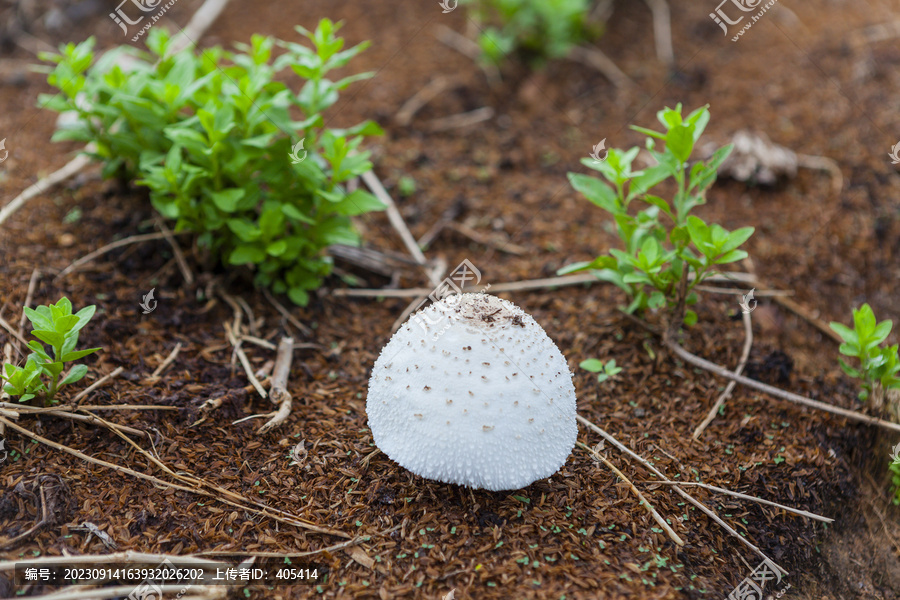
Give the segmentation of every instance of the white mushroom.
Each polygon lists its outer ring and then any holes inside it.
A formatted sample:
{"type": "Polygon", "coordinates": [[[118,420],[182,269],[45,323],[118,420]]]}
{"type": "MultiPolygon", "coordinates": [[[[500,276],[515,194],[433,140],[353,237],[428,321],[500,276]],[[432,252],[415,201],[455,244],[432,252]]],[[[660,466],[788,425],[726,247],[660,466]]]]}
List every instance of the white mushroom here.
{"type": "Polygon", "coordinates": [[[375,443],[388,457],[418,475],[435,480],[496,491],[521,488],[557,472],[572,451],[577,436],[575,391],[570,370],[562,353],[531,316],[510,302],[487,294],[459,294],[448,297],[416,313],[394,335],[375,362],[369,384],[366,411],[375,443]]]}

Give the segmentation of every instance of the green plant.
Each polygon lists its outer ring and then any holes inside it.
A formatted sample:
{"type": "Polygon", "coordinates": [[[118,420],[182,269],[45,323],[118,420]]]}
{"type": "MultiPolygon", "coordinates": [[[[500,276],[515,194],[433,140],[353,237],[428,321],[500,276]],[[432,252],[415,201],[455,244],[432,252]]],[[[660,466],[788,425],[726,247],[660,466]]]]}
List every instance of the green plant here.
{"type": "Polygon", "coordinates": [[[417,187],[416,181],[411,177],[404,175],[399,178],[397,184],[398,190],[401,196],[406,197],[410,196],[416,191],[417,187]]]}
{"type": "Polygon", "coordinates": [[[858,359],[860,363],[859,368],[854,368],[847,364],[842,358],[838,359],[842,370],[849,376],[862,380],[859,395],[860,400],[866,400],[874,393],[882,394],[889,389],[900,389],[900,358],[898,358],[898,345],[880,347],[892,330],[892,321],[888,320],[877,323],[874,313],[868,304],[864,304],[858,309],[853,311],[853,329],[836,322],[831,322],[830,327],[844,340],[839,349],[840,354],[858,359]]]}
{"type": "Polygon", "coordinates": [[[569,172],[570,184],[591,202],[612,215],[623,249],[614,249],[592,261],[575,263],[559,270],[560,274],[591,269],[599,279],[614,283],[629,295],[631,302],[625,309],[629,314],[641,310],[666,308],[673,325],[695,323],[698,315],[685,307],[696,303],[697,297],[693,289],[716,271],[716,267],[743,259],[748,253],[738,249],[753,233],[753,227],[746,227],[730,232],[717,224],[709,225],[690,211],[706,202],[705,193],[716,179],[718,168],[732,150],[730,145],[718,149],[707,161],[699,160],[690,165],[690,157],[710,118],[708,107],[701,107],[683,119],[679,103],[675,109],[665,108],[656,115],[667,131],[663,133],[635,126],[631,128],[647,135],[646,148],[657,164],[642,170],[632,170],[632,165],[639,152],[638,146],[628,150],[610,149],[605,160],[582,159],[584,165],[599,172],[602,179],[569,172]],[[670,177],[677,188],[671,201],[647,192],[670,177]],[[655,139],[665,142],[664,151],[655,150],[655,139]],[[633,211],[634,200],[640,200],[642,208],[633,211]]]}
{"type": "Polygon", "coordinates": [[[479,36],[478,41],[483,61],[500,66],[508,55],[517,54],[532,64],[539,65],[548,60],[567,56],[572,48],[582,42],[599,37],[600,28],[588,22],[588,15],[592,3],[588,0],[461,0],[462,4],[472,5],[472,12],[476,21],[485,25],[479,36]]]}
{"type": "Polygon", "coordinates": [[[73,365],[63,377],[67,364],[100,350],[96,348],[76,350],[80,331],[91,319],[97,307],[90,305],[73,314],[71,302],[63,296],[55,305],[39,306],[35,309],[23,308],[33,328],[31,335],[41,341],[33,340],[27,344],[33,352],[28,356],[24,368],[7,363],[3,365],[3,372],[0,377],[6,381],[2,389],[10,395],[19,396],[19,402],[25,402],[39,394],[45,394],[45,404],[52,402],[61,387],[78,381],[86,375],[88,367],[84,365],[73,365]],[[50,345],[53,355],[48,354],[42,342],[50,345]]]}
{"type": "Polygon", "coordinates": [[[368,46],[368,42],[343,50],[344,40],[335,35],[340,26],[324,18],[313,33],[299,26],[296,30],[311,41],[313,48],[254,34],[250,45],[238,44],[239,53],[215,47],[201,53],[187,49],[170,55],[171,37],[161,26],[148,31],[148,53],[121,46],[94,60],[94,39],[61,48],[61,55],[41,55],[42,59],[56,63],[47,80],[63,94],[40,96],[41,105],[57,111],[76,111],[80,118],[75,128],[56,131],[53,140],[77,140],[97,145],[91,156],[104,164],[103,175],[132,179],[149,188],[152,205],[166,218],[176,220],[176,229],[196,232],[198,248],[228,265],[247,265],[255,274],[255,283],[289,295],[292,301],[302,305],[308,302],[308,291],[317,288],[333,268],[323,249],[332,244],[360,244],[350,217],[385,208],[381,202],[363,190],[348,192],[344,183],[370,169],[369,153],[359,149],[364,137],[383,133],[375,123],[367,121],[346,129],[326,128],[322,113],[337,102],[340,90],[373,74],[361,72],[332,82],[328,72],[343,66],[368,46]],[[275,76],[289,66],[301,79],[302,85],[297,95],[275,76]],[[286,51],[273,60],[273,48],[277,45],[286,51]],[[127,70],[117,63],[126,54],[127,70]],[[300,120],[292,120],[293,110],[301,114],[300,120]]]}
{"type": "Polygon", "coordinates": [[[579,364],[580,368],[584,369],[592,373],[597,373],[597,382],[603,382],[617,375],[618,373],[622,371],[622,368],[616,366],[616,362],[614,358],[604,364],[601,360],[592,358],[583,361],[579,364]]]}

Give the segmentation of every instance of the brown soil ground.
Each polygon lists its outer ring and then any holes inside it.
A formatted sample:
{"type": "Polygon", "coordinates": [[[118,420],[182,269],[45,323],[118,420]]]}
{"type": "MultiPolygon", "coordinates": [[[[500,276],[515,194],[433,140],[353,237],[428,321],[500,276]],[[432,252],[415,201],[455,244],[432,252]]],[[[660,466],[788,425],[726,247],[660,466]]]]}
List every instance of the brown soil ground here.
{"type": "MultiPolygon", "coordinates": [[[[868,301],[879,318],[900,322],[900,179],[886,154],[900,135],[900,50],[896,39],[864,40],[861,30],[900,15],[897,0],[791,2],[783,0],[735,44],[707,17],[716,2],[670,1],[678,69],[670,73],[655,59],[650,12],[643,2],[619,2],[599,46],[638,84],[632,91],[617,90],[599,73],[563,60],[536,74],[511,66],[493,89],[475,64],[435,39],[438,25],[465,30],[464,10],[443,15],[437,3],[312,1],[231,4],[206,36],[202,45],[229,44],[259,32],[293,40],[295,23],[312,29],[320,16],[344,20],[347,43],[373,40],[353,68],[378,72],[375,78],[350,89],[329,117],[335,126],[373,117],[388,131],[374,145],[376,170],[397,199],[414,234],[421,237],[455,201],[463,204],[460,222],[529,250],[514,256],[445,230],[426,253],[455,265],[468,257],[490,284],[549,276],[566,263],[592,257],[614,245],[605,215],[571,190],[565,177],[601,138],[620,148],[643,142],[628,124],[656,127],[655,113],[665,105],[712,106],[708,138],[722,143],[737,129],[754,128],[802,154],[828,156],[839,163],[845,186],[838,195],[827,172],[802,169],[796,178],[768,188],[721,180],[698,213],[726,227],[755,226],[748,248],[758,275],[826,321],[849,321],[851,308],[868,301]],[[403,129],[391,121],[400,106],[433,78],[459,76],[463,85],[436,98],[403,129]],[[429,120],[485,106],[497,110],[490,122],[442,133],[428,133],[429,120]],[[402,200],[394,187],[401,174],[416,179],[417,192],[402,200]]],[[[291,311],[314,332],[308,337],[291,328],[261,295],[235,280],[230,287],[262,320],[258,334],[275,342],[286,331],[317,347],[297,351],[289,384],[296,403],[290,419],[273,433],[258,435],[259,420],[232,421],[271,410],[268,402],[242,390],[247,382],[221,330],[233,311],[203,296],[209,275],[186,287],[164,240],[129,246],[59,280],[53,276],[71,262],[113,239],[148,231],[152,213],[143,190],[122,190],[89,174],[35,199],[0,228],[0,317],[17,324],[33,269],[43,270],[33,301],[47,304],[63,295],[99,310],[81,340],[105,350],[89,359],[89,382],[121,365],[125,373],[89,396],[90,404],[162,404],[176,411],[104,412],[112,421],[153,432],[158,459],[171,467],[364,542],[311,557],[330,576],[323,586],[236,589],[234,598],[441,598],[455,588],[455,598],[722,598],[760,562],[755,555],[671,491],[645,482],[651,477],[640,465],[607,447],[608,458],[641,488],[687,544],[675,547],[617,476],[577,448],[559,473],[512,494],[474,491],[417,478],[375,451],[364,411],[368,373],[406,302],[318,296],[307,308],[291,311]],[[227,392],[224,406],[195,428],[200,403],[227,392]],[[179,342],[183,350],[161,378],[148,377],[179,342]],[[159,308],[143,316],[137,302],[155,286],[159,308]],[[300,442],[308,453],[299,466],[290,464],[289,450],[300,442]]],[[[563,351],[575,373],[579,412],[675,477],[699,480],[833,517],[832,527],[761,505],[696,489],[691,492],[789,572],[787,598],[900,598],[900,510],[890,504],[886,462],[894,436],[738,387],[698,444],[689,439],[725,383],[675,360],[654,338],[616,312],[624,297],[612,286],[596,285],[503,295],[532,314],[563,351]],[[587,357],[614,358],[624,370],[616,381],[602,384],[576,366],[587,357]]],[[[78,526],[93,522],[123,550],[180,554],[221,551],[239,553],[319,551],[346,539],[286,525],[189,492],[168,489],[82,460],[7,430],[10,459],[0,467],[0,529],[4,540],[24,532],[41,517],[34,495],[49,474],[61,479],[49,501],[58,509],[55,522],[3,551],[5,559],[111,551],[78,526]]],[[[801,318],[763,299],[754,317],[751,376],[844,408],[860,409],[854,386],[837,368],[837,345],[801,318]]],[[[0,130],[10,156],[0,167],[3,203],[68,160],[77,146],[50,143],[55,115],[35,108],[37,93],[51,91],[40,77],[20,72],[35,57],[16,45],[6,49],[0,130]]],[[[22,427],[93,457],[172,480],[108,429],[46,416],[19,420],[22,427]]],[[[735,366],[744,339],[735,296],[702,295],[699,323],[685,334],[686,348],[722,365],[735,366]]],[[[51,45],[97,35],[101,49],[121,42],[121,33],[106,15],[112,3],[59,34],[34,31],[51,45]]],[[[360,220],[368,246],[403,251],[384,214],[360,220]]],[[[183,0],[169,13],[169,26],[184,25],[198,2],[183,0]]],[[[367,287],[387,286],[385,278],[341,264],[367,287]]],[[[247,347],[254,367],[274,357],[268,349],[247,347]]],[[[427,284],[412,271],[398,281],[403,288],[427,284]]],[[[600,439],[584,429],[578,439],[593,447],[600,439]]]]}

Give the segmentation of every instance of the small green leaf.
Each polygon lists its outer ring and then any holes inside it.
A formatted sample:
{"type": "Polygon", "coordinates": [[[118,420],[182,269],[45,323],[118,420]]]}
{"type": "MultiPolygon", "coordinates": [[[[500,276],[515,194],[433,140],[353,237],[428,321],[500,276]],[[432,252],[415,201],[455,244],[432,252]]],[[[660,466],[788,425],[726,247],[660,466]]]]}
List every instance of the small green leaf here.
{"type": "Polygon", "coordinates": [[[229,263],[235,265],[240,265],[248,263],[261,263],[265,258],[266,254],[261,248],[249,245],[240,245],[233,250],[229,257],[229,263]]]}
{"type": "Polygon", "coordinates": [[[684,317],[684,322],[685,326],[690,327],[696,324],[698,320],[698,316],[696,312],[692,310],[686,309],[684,317]]]}
{"type": "Polygon", "coordinates": [[[89,349],[81,350],[66,353],[60,358],[64,362],[70,362],[79,359],[103,349],[98,347],[89,349]]]}
{"type": "Polygon", "coordinates": [[[61,386],[76,382],[83,378],[87,374],[88,368],[86,365],[75,365],[70,370],[66,377],[62,381],[59,385],[61,386]]]}
{"type": "Polygon", "coordinates": [[[591,358],[593,359],[587,359],[579,363],[579,367],[590,372],[595,373],[602,372],[604,368],[604,363],[597,359],[591,358]]]}
{"type": "Polygon", "coordinates": [[[246,192],[244,189],[238,188],[233,188],[222,191],[216,192],[210,192],[210,196],[217,208],[218,208],[224,212],[233,212],[236,210],[238,201],[243,198],[246,192]]]}

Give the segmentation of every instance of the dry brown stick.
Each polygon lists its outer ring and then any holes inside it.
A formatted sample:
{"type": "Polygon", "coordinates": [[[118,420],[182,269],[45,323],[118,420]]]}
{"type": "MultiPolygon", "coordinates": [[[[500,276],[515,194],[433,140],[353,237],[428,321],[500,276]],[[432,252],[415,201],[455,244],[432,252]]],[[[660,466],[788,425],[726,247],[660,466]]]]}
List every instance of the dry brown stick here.
{"type": "Polygon", "coordinates": [[[116,377],[124,371],[124,367],[119,366],[111,372],[103,376],[95,382],[74,396],[70,402],[75,406],[82,399],[92,392],[100,387],[110,380],[116,377]]]}
{"type": "Polygon", "coordinates": [[[417,112],[439,95],[461,84],[459,80],[453,77],[437,76],[406,101],[394,116],[394,122],[398,125],[403,127],[408,126],[417,112]]]}
{"type": "Polygon", "coordinates": [[[425,125],[426,129],[433,132],[440,132],[468,127],[480,123],[484,122],[492,118],[495,112],[492,107],[482,107],[474,110],[438,118],[433,119],[425,125]]]}
{"type": "Polygon", "coordinates": [[[28,405],[21,405],[13,403],[0,402],[0,408],[6,408],[16,410],[20,412],[35,413],[51,412],[61,410],[71,410],[75,409],[84,410],[179,410],[178,407],[158,405],[127,405],[123,404],[113,405],[87,405],[75,406],[71,404],[67,404],[51,407],[35,407],[28,405]]]}
{"type": "Polygon", "coordinates": [[[832,190],[838,196],[843,190],[843,175],[837,162],[830,158],[822,156],[817,156],[801,154],[797,154],[798,165],[807,169],[827,171],[832,178],[832,190]]]}
{"type": "Polygon", "coordinates": [[[575,444],[596,458],[601,461],[629,486],[631,490],[639,500],[641,505],[644,506],[654,519],[667,533],[671,540],[680,546],[685,545],[683,541],[646,498],[622,472],[617,468],[607,459],[594,449],[580,442],[575,444]]]}
{"type": "Polygon", "coordinates": [[[221,289],[217,289],[218,293],[232,309],[234,318],[231,329],[235,336],[240,335],[242,319],[244,313],[237,301],[231,294],[221,289]]]}
{"type": "Polygon", "coordinates": [[[28,347],[28,343],[26,339],[19,334],[13,326],[6,321],[3,317],[0,317],[0,327],[6,330],[9,334],[20,342],[26,347],[28,347]]]}
{"type": "Polygon", "coordinates": [[[859,422],[878,426],[895,431],[900,432],[900,424],[890,422],[798,395],[729,371],[718,365],[692,354],[676,343],[670,340],[664,340],[664,344],[678,356],[689,363],[719,376],[734,380],[739,383],[769,394],[777,398],[844,417],[859,422]]]}
{"type": "Polygon", "coordinates": [[[167,56],[171,56],[183,50],[198,41],[215,21],[227,5],[230,0],[206,0],[193,15],[187,25],[177,34],[173,38],[167,52],[167,56]]]}
{"type": "Polygon", "coordinates": [[[479,45],[474,41],[450,28],[440,24],[436,29],[435,36],[439,41],[475,62],[478,67],[484,72],[489,84],[493,86],[501,81],[500,72],[497,67],[484,61],[480,60],[481,52],[479,45]]]}
{"type": "MultiPolygon", "coordinates": [[[[106,253],[121,247],[136,243],[161,239],[165,239],[165,235],[161,232],[153,232],[155,233],[141,234],[132,236],[110,243],[80,258],[72,263],[54,277],[54,281],[58,280],[76,269],[106,253]]],[[[182,235],[188,232],[180,232],[172,235],[182,235]]]]}
{"type": "MultiPolygon", "coordinates": [[[[524,281],[493,284],[490,289],[494,293],[544,289],[584,284],[601,283],[606,283],[590,272],[524,281]]],[[[336,289],[331,292],[334,296],[357,297],[414,298],[429,294],[432,290],[424,288],[399,289],[336,289]]],[[[729,272],[728,274],[716,275],[703,279],[707,281],[721,282],[725,283],[734,281],[754,283],[753,277],[747,273],[729,272]]]]}
{"type": "Polygon", "coordinates": [[[567,58],[574,61],[598,70],[603,75],[612,83],[617,87],[624,89],[636,87],[635,82],[627,75],[619,69],[617,65],[598,48],[594,46],[584,45],[582,46],[576,46],[572,48],[567,58]]]}
{"type": "Polygon", "coordinates": [[[829,518],[800,509],[793,508],[757,497],[715,486],[698,482],[676,482],[667,479],[663,481],[655,481],[649,480],[644,483],[659,483],[669,485],[692,486],[699,487],[716,492],[778,508],[787,512],[824,522],[831,523],[834,519],[829,518]]]}
{"type": "MultiPolygon", "coordinates": [[[[720,408],[731,394],[737,383],[733,380],[728,383],[725,390],[721,393],[703,421],[696,427],[692,435],[692,439],[696,441],[707,427],[715,418],[720,408]]],[[[742,373],[748,359],[753,340],[753,335],[751,318],[749,312],[744,312],[742,316],[745,334],[745,339],[742,352],[737,366],[734,372],[738,375],[742,373]]]]}
{"type": "MultiPolygon", "coordinates": [[[[491,291],[497,293],[504,292],[552,288],[598,282],[597,278],[588,272],[583,274],[571,275],[549,278],[508,283],[492,284],[491,291]]],[[[411,288],[398,290],[384,289],[337,289],[332,292],[335,296],[356,297],[414,298],[426,296],[434,290],[423,288],[411,288]]]]}
{"type": "Polygon", "coordinates": [[[496,249],[503,252],[515,255],[524,255],[529,252],[527,248],[513,243],[509,241],[497,240],[470,227],[461,223],[450,221],[446,226],[460,234],[482,245],[496,249]]]}
{"type": "MultiPolygon", "coordinates": [[[[693,289],[710,293],[726,295],[745,295],[746,291],[742,289],[717,287],[700,284],[693,287],[693,289]]],[[[758,298],[763,297],[778,297],[793,296],[795,292],[788,290],[778,290],[773,289],[769,290],[754,290],[754,296],[758,298]]]]}
{"type": "Polygon", "coordinates": [[[48,411],[45,413],[36,413],[39,414],[45,414],[90,423],[96,425],[102,425],[107,427],[114,428],[120,431],[133,435],[141,437],[150,437],[150,433],[145,431],[105,421],[87,411],[79,408],[80,412],[84,412],[87,414],[78,414],[62,410],[48,411]]]}
{"type": "MultiPolygon", "coordinates": [[[[30,307],[36,287],[37,282],[40,275],[40,270],[36,267],[32,273],[30,278],[25,300],[22,306],[25,307],[30,307]]],[[[24,337],[25,329],[25,324],[27,320],[27,316],[24,310],[20,319],[18,331],[20,337],[24,337]]]]}
{"type": "Polygon", "coordinates": [[[292,396],[287,389],[287,382],[290,371],[293,353],[293,338],[285,337],[280,340],[277,351],[275,364],[271,378],[270,399],[278,405],[278,409],[268,422],[261,426],[257,431],[261,434],[273,429],[285,421],[290,414],[292,405],[292,396]]]}
{"type": "Polygon", "coordinates": [[[443,230],[447,226],[460,216],[464,210],[465,205],[462,200],[455,201],[443,211],[440,217],[428,231],[418,239],[417,245],[425,251],[443,230]]]}
{"type": "MultiPolygon", "coordinates": [[[[84,169],[90,162],[90,158],[85,155],[78,155],[57,171],[41,179],[27,188],[0,210],[0,226],[4,223],[10,216],[28,201],[84,169]]],[[[89,152],[92,146],[87,146],[84,151],[89,152]]]]}
{"type": "MultiPolygon", "coordinates": [[[[392,325],[391,331],[396,332],[414,310],[424,302],[432,291],[431,289],[423,294],[415,297],[409,305],[405,308],[392,325]]],[[[434,268],[429,271],[429,280],[439,280],[446,270],[446,262],[443,258],[439,258],[436,262],[434,268]]]]}
{"type": "Polygon", "coordinates": [[[807,310],[799,304],[790,298],[778,296],[774,296],[773,300],[777,303],[808,322],[821,332],[839,344],[843,343],[843,339],[822,320],[814,316],[807,310]]]}
{"type": "Polygon", "coordinates": [[[339,531],[321,527],[299,518],[288,512],[269,506],[217,485],[191,473],[183,470],[178,472],[174,471],[156,457],[130,439],[113,429],[113,432],[130,445],[154,464],[175,479],[192,486],[195,493],[202,494],[233,506],[252,511],[258,514],[270,517],[278,521],[298,526],[321,533],[326,533],[340,537],[351,538],[351,536],[339,531]],[[254,510],[251,506],[259,507],[254,510]]]}
{"type": "Polygon", "coordinates": [[[149,378],[154,379],[160,376],[174,361],[177,357],[182,347],[182,343],[178,342],[171,352],[166,358],[154,371],[149,378]]]}
{"type": "Polygon", "coordinates": [[[263,399],[269,396],[255,375],[247,357],[241,347],[241,343],[237,340],[233,331],[229,328],[227,324],[222,324],[226,331],[227,336],[233,347],[235,352],[239,359],[251,384],[263,399]]]}
{"type": "Polygon", "coordinates": [[[267,340],[251,335],[247,334],[242,334],[237,337],[241,341],[246,341],[253,344],[264,348],[270,350],[276,350],[276,345],[272,343],[267,340]]]}
{"type": "Polygon", "coordinates": [[[194,281],[194,277],[192,272],[180,247],[176,241],[171,231],[160,217],[157,216],[154,220],[157,226],[163,234],[165,239],[172,249],[178,266],[187,285],[192,285],[194,281]]]}
{"type": "Polygon", "coordinates": [[[279,302],[275,299],[267,289],[263,288],[263,295],[289,323],[308,336],[312,336],[312,330],[300,322],[279,302]]]}
{"type": "MultiPolygon", "coordinates": [[[[788,572],[773,561],[755,545],[741,535],[704,504],[691,496],[677,485],[672,485],[673,489],[680,495],[706,514],[730,534],[747,546],[760,557],[770,562],[785,574],[788,572]]],[[[662,480],[667,480],[664,474],[648,461],[622,444],[611,435],[595,424],[580,415],[576,415],[577,420],[597,433],[620,450],[639,461],[662,480]]]]}
{"type": "Polygon", "coordinates": [[[352,537],[341,531],[321,527],[279,509],[272,508],[200,479],[175,473],[125,436],[112,429],[128,443],[134,446],[143,454],[177,479],[207,486],[219,494],[197,487],[190,487],[166,481],[145,473],[89,456],[79,451],[43,437],[0,416],[1,422],[27,436],[50,447],[73,455],[85,461],[149,481],[158,485],[215,499],[226,504],[288,524],[321,533],[347,538],[352,537]],[[256,509],[253,505],[261,507],[256,509]]]}
{"type": "MultiPolygon", "coordinates": [[[[362,180],[372,192],[386,207],[386,213],[390,222],[401,238],[406,248],[418,264],[428,273],[426,258],[417,244],[391,196],[387,192],[375,173],[370,170],[361,175],[362,180]]],[[[431,280],[432,285],[436,285],[438,281],[431,280]]]]}
{"type": "Polygon", "coordinates": [[[645,0],[651,11],[653,16],[655,45],[658,59],[667,66],[671,67],[675,61],[672,39],[671,21],[670,10],[666,0],[645,0]]]}

